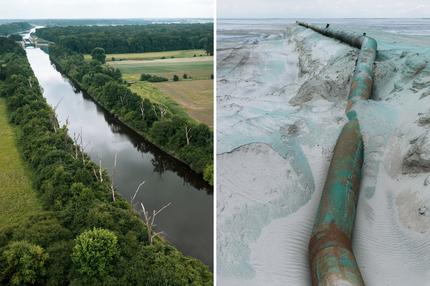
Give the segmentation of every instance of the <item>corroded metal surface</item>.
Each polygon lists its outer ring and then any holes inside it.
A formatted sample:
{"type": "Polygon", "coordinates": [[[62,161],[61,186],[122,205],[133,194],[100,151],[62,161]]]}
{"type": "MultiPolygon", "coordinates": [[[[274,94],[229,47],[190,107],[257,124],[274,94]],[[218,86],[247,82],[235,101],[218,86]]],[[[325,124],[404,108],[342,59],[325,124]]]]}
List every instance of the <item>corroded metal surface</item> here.
{"type": "Polygon", "coordinates": [[[331,28],[328,25],[324,28],[297,21],[299,25],[309,28],[326,36],[337,39],[361,50],[360,51],[352,79],[346,110],[349,121],[344,127],[337,141],[322,195],[311,239],[309,243],[309,255],[313,285],[323,286],[348,285],[364,285],[351,245],[352,232],[354,224],[359,193],[364,147],[356,112],[352,108],[357,101],[371,99],[373,84],[373,67],[377,51],[377,42],[373,38],[331,28]]]}
{"type": "Polygon", "coordinates": [[[358,199],[363,159],[363,143],[358,120],[354,119],[348,122],[344,127],[335,146],[334,153],[324,187],[318,212],[309,246],[309,254],[313,285],[364,285],[361,275],[351,248],[351,239],[358,199]]]}
{"type": "Polygon", "coordinates": [[[367,36],[345,31],[335,29],[329,27],[325,28],[297,21],[297,23],[300,25],[313,30],[324,35],[338,40],[360,49],[360,53],[357,62],[353,77],[346,109],[347,114],[351,109],[354,103],[361,99],[367,100],[367,99],[371,98],[373,83],[373,67],[377,51],[377,43],[375,39],[367,36]]]}

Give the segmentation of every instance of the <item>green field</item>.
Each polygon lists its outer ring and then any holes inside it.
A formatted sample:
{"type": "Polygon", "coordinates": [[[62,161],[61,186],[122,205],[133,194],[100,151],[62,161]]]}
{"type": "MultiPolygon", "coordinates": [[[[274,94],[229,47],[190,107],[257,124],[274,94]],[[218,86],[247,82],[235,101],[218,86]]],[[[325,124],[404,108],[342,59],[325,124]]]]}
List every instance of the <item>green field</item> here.
{"type": "MultiPolygon", "coordinates": [[[[207,55],[204,50],[179,50],[177,51],[154,52],[140,53],[136,53],[114,54],[106,54],[106,61],[112,61],[114,57],[114,61],[131,60],[151,60],[167,58],[191,58],[195,55],[198,57],[207,55]]],[[[84,55],[85,59],[91,59],[91,55],[84,55]]]]}
{"type": "Polygon", "coordinates": [[[158,89],[183,107],[189,116],[198,121],[204,123],[210,127],[213,127],[213,88],[213,80],[191,80],[193,81],[165,82],[154,84],[158,89]]]}
{"type": "Polygon", "coordinates": [[[175,74],[181,77],[184,73],[196,80],[205,79],[210,79],[213,72],[213,57],[199,57],[197,58],[167,59],[163,60],[154,60],[150,61],[144,60],[133,60],[109,62],[110,65],[114,67],[119,68],[122,73],[125,80],[139,80],[141,74],[146,73],[165,77],[171,80],[175,74]]]}
{"type": "Polygon", "coordinates": [[[17,148],[16,143],[16,136],[15,131],[8,122],[7,117],[5,100],[0,97],[0,211],[0,230],[15,223],[19,223],[25,220],[30,216],[38,213],[42,210],[35,192],[32,187],[31,178],[31,174],[25,165],[17,148]]]}
{"type": "Polygon", "coordinates": [[[139,81],[130,85],[131,90],[144,98],[147,98],[156,103],[164,105],[174,114],[184,117],[190,117],[199,122],[204,123],[210,127],[213,127],[213,80],[183,80],[185,81],[173,82],[151,83],[139,81]]]}
{"type": "MultiPolygon", "coordinates": [[[[164,105],[172,112],[180,116],[190,117],[199,122],[204,123],[211,127],[213,126],[213,80],[210,79],[213,74],[213,57],[207,56],[197,57],[193,57],[194,51],[187,51],[191,57],[180,57],[161,59],[147,59],[153,57],[153,53],[147,53],[152,55],[150,56],[141,55],[140,61],[135,59],[135,54],[123,54],[122,57],[131,60],[116,61],[112,61],[107,64],[119,69],[122,73],[123,79],[130,83],[130,89],[145,98],[147,98],[154,102],[164,105]],[[144,73],[169,78],[169,82],[156,83],[140,82],[140,75],[144,73]],[[178,75],[181,79],[176,82],[172,80],[174,75],[178,75]],[[192,78],[185,80],[181,77],[185,74],[192,78]]],[[[158,53],[163,56],[167,53],[178,53],[179,51],[158,53]]]]}
{"type": "Polygon", "coordinates": [[[160,104],[165,106],[173,113],[182,117],[189,117],[189,116],[183,107],[176,102],[165,94],[152,83],[139,81],[131,85],[130,88],[131,90],[141,96],[141,97],[150,99],[152,102],[160,104]]]}

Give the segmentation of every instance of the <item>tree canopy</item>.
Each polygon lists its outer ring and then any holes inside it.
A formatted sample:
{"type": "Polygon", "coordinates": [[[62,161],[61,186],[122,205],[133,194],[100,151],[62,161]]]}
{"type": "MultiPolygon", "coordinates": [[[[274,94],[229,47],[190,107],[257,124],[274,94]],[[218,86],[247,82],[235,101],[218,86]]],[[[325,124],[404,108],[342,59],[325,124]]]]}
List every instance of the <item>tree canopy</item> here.
{"type": "MultiPolygon", "coordinates": [[[[0,285],[131,285],[157,286],[162,285],[212,285],[212,274],[206,265],[195,259],[185,256],[165,240],[156,239],[152,245],[148,244],[146,228],[139,216],[128,202],[119,196],[113,202],[111,192],[111,181],[106,171],[102,171],[101,178],[95,175],[94,170],[99,168],[68,135],[66,126],[60,127],[56,119],[54,110],[47,104],[37,80],[28,62],[23,49],[11,39],[0,37],[0,95],[6,102],[11,123],[15,125],[18,130],[17,144],[33,175],[34,185],[44,210],[42,214],[35,215],[19,224],[0,228],[0,285]],[[83,281],[82,264],[77,262],[83,257],[103,265],[101,273],[109,273],[103,282],[91,280],[83,281]],[[96,250],[100,245],[105,245],[111,250],[101,256],[99,252],[83,251],[85,249],[96,250]],[[105,229],[101,235],[88,235],[87,230],[105,229]],[[87,248],[75,248],[85,242],[92,246],[87,248]],[[87,242],[93,238],[98,242],[94,244],[87,242]],[[115,245],[117,246],[119,256],[115,256],[115,245]],[[72,255],[75,251],[76,257],[72,262],[72,255]],[[117,243],[110,233],[117,237],[117,243]]],[[[114,102],[110,96],[115,96],[117,91],[123,96],[130,96],[129,92],[121,94],[126,88],[120,81],[121,76],[115,70],[93,61],[82,67],[89,70],[75,69],[74,61],[84,62],[82,55],[71,55],[70,59],[64,60],[64,67],[72,69],[67,72],[82,80],[85,75],[90,84],[95,72],[100,73],[97,80],[104,85],[102,89],[108,101],[114,102]]],[[[147,101],[142,101],[142,107],[147,111],[145,124],[151,124],[157,119],[152,109],[153,105],[147,101]]],[[[124,102],[133,106],[136,102],[136,97],[123,98],[124,102]]],[[[136,117],[142,117],[140,111],[136,117]]]]}
{"type": "Polygon", "coordinates": [[[76,238],[76,242],[74,248],[73,247],[72,259],[79,272],[89,278],[95,278],[102,279],[106,276],[109,275],[112,269],[113,262],[118,256],[118,239],[116,235],[109,230],[98,228],[94,228],[94,229],[86,231],[81,234],[76,238]]]}
{"type": "Polygon", "coordinates": [[[6,35],[13,34],[31,29],[33,26],[30,24],[26,22],[11,22],[13,23],[8,23],[0,25],[0,35],[6,35]]]}
{"type": "Polygon", "coordinates": [[[94,48],[99,47],[103,48],[108,53],[128,53],[151,52],[175,50],[200,49],[204,49],[209,54],[213,55],[213,23],[206,24],[163,24],[141,25],[105,26],[80,26],[58,27],[50,27],[37,29],[36,34],[39,37],[56,43],[61,46],[76,52],[89,54],[94,48]]]}
{"type": "Polygon", "coordinates": [[[5,272],[10,278],[9,284],[14,285],[26,285],[33,284],[37,281],[39,277],[44,276],[46,271],[45,267],[45,263],[48,257],[44,249],[40,246],[24,241],[16,241],[10,243],[3,252],[3,257],[5,265],[5,272]]]}
{"type": "Polygon", "coordinates": [[[106,56],[105,51],[103,48],[97,47],[92,50],[91,55],[93,59],[98,61],[99,62],[104,64],[106,60],[106,56]]]}

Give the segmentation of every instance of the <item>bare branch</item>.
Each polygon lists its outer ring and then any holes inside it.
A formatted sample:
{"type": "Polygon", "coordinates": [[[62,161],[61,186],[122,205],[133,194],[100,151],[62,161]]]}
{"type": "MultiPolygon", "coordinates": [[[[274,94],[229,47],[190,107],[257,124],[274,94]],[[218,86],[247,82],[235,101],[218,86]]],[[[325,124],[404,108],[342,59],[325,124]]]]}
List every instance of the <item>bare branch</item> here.
{"type": "Polygon", "coordinates": [[[132,204],[141,187],[142,186],[145,184],[145,181],[142,181],[138,186],[131,200],[131,202],[132,204]]]}

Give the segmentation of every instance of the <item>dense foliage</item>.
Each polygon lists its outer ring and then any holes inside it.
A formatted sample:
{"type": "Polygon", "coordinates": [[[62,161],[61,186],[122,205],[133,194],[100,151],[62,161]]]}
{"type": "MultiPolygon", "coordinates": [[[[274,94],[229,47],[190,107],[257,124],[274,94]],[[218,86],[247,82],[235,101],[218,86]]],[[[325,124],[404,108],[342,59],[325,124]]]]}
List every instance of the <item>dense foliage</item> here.
{"type": "Polygon", "coordinates": [[[94,279],[101,279],[112,272],[112,266],[115,265],[115,261],[118,255],[118,240],[115,234],[108,230],[94,228],[94,229],[86,231],[79,235],[76,240],[72,255],[72,260],[76,266],[77,270],[86,278],[89,280],[94,279]]]}
{"type": "Polygon", "coordinates": [[[99,47],[105,49],[106,53],[128,53],[151,52],[194,49],[204,49],[209,54],[213,55],[213,23],[206,24],[163,24],[141,25],[105,26],[80,26],[58,27],[49,27],[36,30],[36,35],[41,38],[54,42],[63,47],[79,53],[90,53],[94,48],[99,47]]]}
{"type": "Polygon", "coordinates": [[[19,34],[12,34],[7,37],[15,41],[22,41],[23,39],[23,37],[19,34]]]}
{"type": "MultiPolygon", "coordinates": [[[[103,171],[103,182],[94,172],[97,167],[86,154],[82,153],[67,134],[67,127],[59,127],[54,112],[46,102],[23,51],[18,49],[12,40],[0,37],[0,61],[1,65],[0,96],[6,98],[11,123],[17,125],[19,147],[34,176],[34,187],[38,191],[40,200],[46,212],[32,217],[22,224],[1,228],[0,236],[0,285],[12,285],[24,269],[27,276],[18,279],[35,279],[34,285],[212,285],[212,275],[206,266],[195,259],[183,256],[179,251],[161,239],[157,239],[150,245],[147,240],[147,231],[138,214],[134,212],[129,204],[118,196],[116,200],[112,201],[109,176],[103,171]],[[106,230],[117,238],[117,256],[105,265],[108,275],[93,280],[81,274],[82,264],[76,262],[72,255],[81,241],[80,235],[95,228],[106,230]],[[26,270],[27,264],[16,266],[16,258],[23,256],[38,263],[30,267],[42,268],[36,277],[26,270]],[[21,246],[16,246],[15,242],[20,242],[21,246]]],[[[102,73],[101,80],[105,77],[114,78],[116,73],[102,73]]],[[[94,64],[95,69],[105,69],[101,66],[94,64]]],[[[20,281],[20,285],[31,284],[20,281]]],[[[123,87],[118,84],[117,88],[123,87]]]]}
{"type": "MultiPolygon", "coordinates": [[[[144,99],[129,90],[121,78],[121,74],[118,70],[94,60],[90,62],[85,61],[82,55],[69,51],[57,46],[50,46],[50,52],[51,60],[57,65],[57,69],[64,73],[82,90],[86,92],[96,101],[111,113],[156,145],[165,151],[189,165],[192,169],[201,174],[213,164],[213,134],[209,127],[203,124],[198,124],[170,113],[165,107],[152,103],[148,99],[144,99]]],[[[212,177],[207,170],[206,180],[210,182],[212,177]]]]}
{"type": "Polygon", "coordinates": [[[9,23],[0,25],[0,35],[6,35],[13,34],[31,29],[33,26],[30,24],[26,22],[12,22],[14,23],[9,23]]]}
{"type": "Polygon", "coordinates": [[[35,284],[35,282],[45,275],[45,263],[48,256],[42,247],[37,245],[32,244],[26,241],[14,241],[9,244],[3,252],[3,257],[5,264],[5,274],[11,277],[9,282],[13,285],[24,285],[35,284]]]}
{"type": "Polygon", "coordinates": [[[105,63],[106,61],[106,57],[105,50],[103,48],[97,47],[93,49],[91,53],[92,59],[95,60],[99,61],[101,63],[105,63]]]}
{"type": "Polygon", "coordinates": [[[169,80],[167,78],[155,75],[147,74],[143,73],[145,74],[141,74],[140,79],[141,81],[156,82],[164,82],[169,80]]]}

